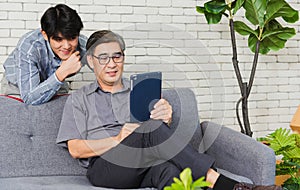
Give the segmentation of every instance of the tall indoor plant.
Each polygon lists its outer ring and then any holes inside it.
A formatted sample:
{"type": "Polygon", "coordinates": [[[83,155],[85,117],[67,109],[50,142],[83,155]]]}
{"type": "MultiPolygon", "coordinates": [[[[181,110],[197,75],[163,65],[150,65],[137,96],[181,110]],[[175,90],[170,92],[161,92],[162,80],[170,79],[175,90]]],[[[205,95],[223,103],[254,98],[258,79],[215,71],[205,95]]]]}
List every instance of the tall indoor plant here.
{"type": "Polygon", "coordinates": [[[293,23],[299,20],[298,11],[294,10],[285,0],[238,0],[234,1],[230,0],[211,0],[206,2],[203,7],[197,6],[196,8],[199,13],[204,14],[208,24],[216,24],[220,22],[223,15],[229,19],[233,58],[232,56],[232,61],[239,86],[241,94],[241,98],[237,101],[236,108],[236,112],[239,124],[241,128],[241,132],[246,134],[252,137],[252,132],[250,126],[248,114],[248,97],[249,97],[254,79],[259,54],[266,54],[271,50],[277,51],[284,47],[287,40],[296,34],[295,29],[288,27],[283,27],[281,23],[287,22],[288,23],[293,23]],[[239,62],[237,56],[237,49],[236,44],[235,31],[244,36],[248,36],[248,46],[254,54],[254,58],[250,75],[249,82],[244,82],[239,67],[239,62]],[[245,18],[253,25],[249,26],[245,23],[241,21],[234,21],[236,13],[241,9],[244,9],[245,18]],[[242,101],[243,125],[239,117],[239,106],[242,101]]]}

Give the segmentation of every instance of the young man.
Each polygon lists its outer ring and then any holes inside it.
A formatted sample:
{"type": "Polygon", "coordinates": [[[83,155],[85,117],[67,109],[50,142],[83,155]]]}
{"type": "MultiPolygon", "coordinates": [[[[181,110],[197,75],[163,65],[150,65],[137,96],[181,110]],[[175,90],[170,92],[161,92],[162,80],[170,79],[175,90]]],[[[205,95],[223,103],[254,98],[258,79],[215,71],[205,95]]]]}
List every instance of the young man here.
{"type": "Polygon", "coordinates": [[[8,57],[4,64],[5,71],[5,75],[2,80],[2,94],[19,96],[27,104],[41,104],[47,102],[57,93],[68,93],[68,86],[65,80],[67,77],[78,72],[82,66],[80,59],[85,53],[86,37],[80,34],[80,32],[83,27],[82,21],[77,12],[66,5],[62,4],[59,4],[54,7],[50,7],[43,15],[41,19],[41,29],[37,29],[26,34],[20,39],[14,51],[8,57]]]}
{"type": "Polygon", "coordinates": [[[65,106],[60,128],[57,139],[57,143],[63,147],[67,147],[72,157],[77,158],[83,166],[88,167],[87,176],[91,183],[96,186],[125,189],[148,187],[154,187],[160,190],[173,182],[173,177],[178,177],[180,172],[187,167],[192,168],[194,180],[206,175],[206,180],[211,183],[211,187],[215,190],[241,190],[245,189],[264,190],[278,190],[281,188],[274,186],[255,186],[247,184],[239,183],[218,173],[213,169],[214,159],[207,155],[199,153],[189,145],[185,145],[180,152],[175,155],[170,156],[167,150],[178,150],[178,145],[182,139],[178,138],[168,138],[174,133],[174,128],[167,125],[172,119],[172,108],[166,100],[160,99],[155,105],[149,120],[140,124],[126,123],[129,119],[129,96],[130,88],[128,80],[122,78],[124,62],[124,56],[125,45],[122,37],[110,31],[105,30],[96,32],[92,34],[87,43],[87,59],[89,66],[93,69],[96,76],[95,82],[80,89],[69,96],[65,106]],[[168,139],[172,139],[168,146],[162,145],[168,139]]]}

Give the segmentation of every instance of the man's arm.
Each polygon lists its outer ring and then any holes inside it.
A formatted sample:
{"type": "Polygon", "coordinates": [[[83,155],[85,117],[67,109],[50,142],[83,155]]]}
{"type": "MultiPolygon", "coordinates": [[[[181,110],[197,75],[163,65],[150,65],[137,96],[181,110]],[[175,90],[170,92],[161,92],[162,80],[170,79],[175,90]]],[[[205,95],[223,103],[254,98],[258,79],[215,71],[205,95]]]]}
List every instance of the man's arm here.
{"type": "Polygon", "coordinates": [[[77,51],[73,53],[67,60],[63,61],[62,62],[60,66],[56,71],[55,73],[58,80],[62,82],[63,81],[70,75],[75,73],[79,71],[82,65],[81,64],[80,57],[80,53],[81,52],[77,51]]]}
{"type": "Polygon", "coordinates": [[[69,140],[67,143],[69,152],[72,157],[77,159],[80,158],[88,158],[101,155],[107,151],[114,147],[118,144],[114,137],[109,137],[111,138],[107,138],[98,140],[89,140],[77,139],[69,140]]]}
{"type": "Polygon", "coordinates": [[[57,80],[56,76],[52,75],[41,83],[40,78],[43,76],[40,76],[40,72],[37,65],[40,64],[41,57],[39,57],[39,54],[36,49],[32,48],[32,50],[27,53],[21,45],[17,53],[18,65],[17,78],[18,76],[18,86],[22,100],[27,104],[41,104],[48,101],[59,89],[62,83],[57,80]]]}
{"type": "Polygon", "coordinates": [[[103,154],[112,148],[116,146],[135,130],[139,125],[140,124],[126,123],[123,127],[118,135],[113,137],[106,138],[98,140],[93,140],[73,139],[68,141],[67,143],[69,152],[73,158],[87,158],[97,156],[99,156],[103,154]]]}
{"type": "MultiPolygon", "coordinates": [[[[67,143],[69,152],[73,158],[87,158],[101,155],[103,154],[112,148],[116,146],[129,135],[138,127],[139,127],[139,124],[130,123],[126,123],[122,128],[120,132],[117,136],[98,140],[91,140],[73,139],[68,141],[67,143]]],[[[151,112],[151,117],[152,119],[161,120],[166,123],[169,124],[172,119],[172,106],[165,99],[161,99],[154,105],[154,109],[151,112]]]]}
{"type": "Polygon", "coordinates": [[[40,72],[37,66],[39,63],[40,58],[36,55],[39,53],[31,53],[31,56],[26,55],[25,53],[19,52],[19,65],[20,63],[18,78],[19,76],[18,84],[21,96],[24,102],[28,104],[41,104],[46,102],[50,100],[56,93],[60,88],[63,83],[62,81],[64,80],[66,76],[70,74],[70,72],[77,72],[81,68],[81,64],[79,60],[81,56],[78,56],[79,52],[75,52],[66,62],[61,70],[64,69],[62,78],[61,74],[59,79],[54,72],[51,76],[41,83],[40,78],[40,72]],[[72,70],[66,66],[72,65],[70,64],[77,62],[73,66],[75,69],[72,70]],[[64,71],[68,69],[68,72],[64,71]]]}

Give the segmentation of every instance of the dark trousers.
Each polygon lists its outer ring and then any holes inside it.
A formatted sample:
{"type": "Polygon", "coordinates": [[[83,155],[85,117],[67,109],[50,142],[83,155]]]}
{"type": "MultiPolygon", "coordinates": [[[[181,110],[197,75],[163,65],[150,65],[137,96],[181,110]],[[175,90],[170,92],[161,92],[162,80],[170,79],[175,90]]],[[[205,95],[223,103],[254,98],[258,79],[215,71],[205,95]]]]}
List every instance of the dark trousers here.
{"type": "Polygon", "coordinates": [[[101,187],[118,188],[131,188],[154,187],[160,189],[162,189],[173,182],[173,177],[179,177],[180,172],[187,167],[191,168],[192,174],[194,180],[206,175],[208,169],[212,167],[215,160],[208,155],[199,153],[188,144],[181,143],[182,139],[174,135],[175,129],[170,128],[161,122],[159,121],[150,120],[145,122],[136,130],[130,135],[122,141],[122,143],[108,151],[100,157],[93,157],[90,161],[89,167],[87,173],[87,177],[93,185],[101,187]]]}

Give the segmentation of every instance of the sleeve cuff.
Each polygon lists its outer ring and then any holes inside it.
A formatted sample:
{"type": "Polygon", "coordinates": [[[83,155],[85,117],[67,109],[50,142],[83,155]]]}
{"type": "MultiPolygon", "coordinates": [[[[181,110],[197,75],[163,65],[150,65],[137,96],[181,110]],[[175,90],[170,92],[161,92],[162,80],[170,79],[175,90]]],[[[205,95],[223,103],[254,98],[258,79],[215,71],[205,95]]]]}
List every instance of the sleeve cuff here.
{"type": "Polygon", "coordinates": [[[59,81],[57,77],[55,71],[53,74],[55,79],[58,84],[62,85],[64,83],[60,81],[59,81]]]}

